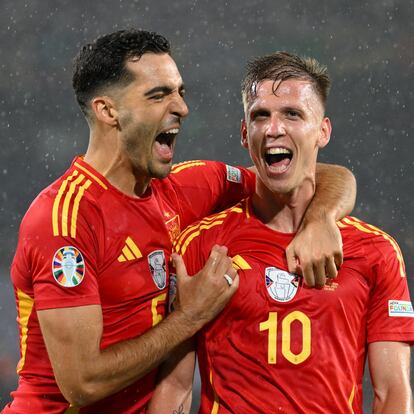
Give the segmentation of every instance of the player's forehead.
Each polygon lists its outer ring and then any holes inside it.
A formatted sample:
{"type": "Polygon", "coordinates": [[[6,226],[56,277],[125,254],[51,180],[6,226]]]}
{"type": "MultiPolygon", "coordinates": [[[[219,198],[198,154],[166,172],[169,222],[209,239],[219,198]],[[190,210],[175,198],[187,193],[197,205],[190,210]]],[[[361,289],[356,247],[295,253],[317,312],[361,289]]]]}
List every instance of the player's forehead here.
{"type": "Polygon", "coordinates": [[[265,79],[257,83],[251,93],[249,105],[249,111],[255,110],[258,108],[272,106],[292,106],[303,107],[303,109],[309,108],[311,106],[316,106],[323,109],[323,105],[321,99],[316,90],[312,82],[306,79],[298,78],[288,78],[290,79],[281,80],[265,79]]]}
{"type": "Polygon", "coordinates": [[[173,58],[169,54],[165,53],[160,54],[156,53],[146,53],[138,58],[132,58],[127,61],[126,66],[127,70],[134,75],[134,80],[135,86],[146,88],[156,87],[161,85],[171,87],[172,89],[179,88],[183,83],[181,75],[173,58]]]}

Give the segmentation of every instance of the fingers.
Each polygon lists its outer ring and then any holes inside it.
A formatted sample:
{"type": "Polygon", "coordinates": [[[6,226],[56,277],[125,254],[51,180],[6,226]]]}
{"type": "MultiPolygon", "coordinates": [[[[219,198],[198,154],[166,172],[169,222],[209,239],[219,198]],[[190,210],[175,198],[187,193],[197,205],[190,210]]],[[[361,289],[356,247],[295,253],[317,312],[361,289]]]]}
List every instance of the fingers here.
{"type": "Polygon", "coordinates": [[[291,273],[299,273],[300,270],[298,261],[294,248],[290,245],[289,245],[286,250],[286,255],[288,267],[288,271],[291,273]]]}
{"type": "Polygon", "coordinates": [[[178,279],[188,276],[186,268],[186,266],[182,257],[178,254],[174,252],[171,256],[172,262],[173,260],[173,265],[176,271],[176,275],[178,279]]]}
{"type": "Polygon", "coordinates": [[[228,250],[226,246],[215,245],[212,249],[209,258],[206,263],[205,268],[219,279],[222,278],[224,279],[223,275],[226,274],[232,278],[230,279],[234,279],[236,275],[236,272],[232,265],[231,259],[227,256],[228,250]]]}
{"type": "Polygon", "coordinates": [[[343,262],[343,252],[341,249],[340,251],[335,253],[334,256],[335,266],[336,264],[337,269],[338,269],[342,266],[343,262]]]}
{"type": "Polygon", "coordinates": [[[313,266],[311,263],[307,263],[306,265],[302,266],[302,273],[305,285],[309,287],[314,287],[315,285],[315,279],[314,275],[313,266]]]}
{"type": "Polygon", "coordinates": [[[204,267],[205,269],[214,273],[217,271],[217,267],[220,265],[223,260],[227,258],[227,253],[228,249],[224,246],[214,245],[211,250],[210,255],[204,267]]]}
{"type": "MultiPolygon", "coordinates": [[[[188,277],[181,285],[180,306],[180,311],[187,315],[188,319],[194,323],[199,328],[212,319],[222,310],[236,291],[239,285],[239,278],[234,268],[233,268],[231,259],[227,256],[228,249],[223,246],[214,246],[211,250],[210,255],[205,265],[197,274],[192,277],[188,277]],[[229,278],[230,282],[225,279],[229,278]]],[[[174,257],[174,261],[181,267],[181,258],[174,257]]]]}
{"type": "Polygon", "coordinates": [[[315,286],[316,288],[320,289],[325,285],[326,281],[326,274],[325,265],[324,261],[319,261],[314,264],[313,268],[314,272],[314,276],[315,286]]]}
{"type": "Polygon", "coordinates": [[[338,272],[335,262],[333,257],[329,257],[326,262],[325,269],[326,273],[326,277],[332,279],[336,277],[338,272]]]}
{"type": "Polygon", "coordinates": [[[232,293],[232,294],[238,289],[239,285],[239,281],[240,281],[238,273],[236,272],[234,268],[233,268],[235,275],[233,279],[233,283],[229,288],[231,289],[232,293]]]}
{"type": "Polygon", "coordinates": [[[338,271],[334,258],[330,256],[314,262],[314,263],[309,262],[303,266],[302,271],[305,284],[310,287],[322,288],[326,283],[328,279],[333,279],[337,277],[338,271]]]}

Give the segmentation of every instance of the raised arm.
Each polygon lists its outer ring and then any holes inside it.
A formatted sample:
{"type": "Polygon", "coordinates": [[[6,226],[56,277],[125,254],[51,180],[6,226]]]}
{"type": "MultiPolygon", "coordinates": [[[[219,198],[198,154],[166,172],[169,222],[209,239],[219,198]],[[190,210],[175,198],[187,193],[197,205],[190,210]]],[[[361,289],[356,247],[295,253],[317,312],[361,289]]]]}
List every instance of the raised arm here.
{"type": "Polygon", "coordinates": [[[368,351],[368,356],[371,378],[374,391],[373,414],[413,414],[413,408],[412,391],[410,385],[410,347],[406,342],[376,342],[369,344],[368,351]]]}
{"type": "MultiPolygon", "coordinates": [[[[116,344],[102,350],[100,346],[103,326],[101,306],[95,305],[37,311],[43,335],[57,382],[65,398],[74,406],[84,406],[114,393],[133,383],[158,365],[182,342],[192,337],[198,329],[218,314],[236,290],[238,286],[238,277],[227,255],[227,248],[215,246],[204,268],[195,277],[190,277],[185,273],[177,271],[177,281],[180,294],[179,303],[175,311],[155,327],[139,337],[116,344]],[[223,276],[226,272],[234,278],[234,282],[230,287],[223,276]]],[[[175,261],[181,261],[180,257],[175,256],[175,261]]]]}
{"type": "Polygon", "coordinates": [[[326,277],[333,278],[337,276],[337,269],[342,263],[343,258],[342,251],[342,239],[336,221],[350,213],[354,207],[356,195],[356,180],[352,173],[344,167],[318,163],[316,171],[316,194],[307,210],[295,239],[291,242],[286,251],[289,271],[295,273],[301,273],[304,277],[306,285],[313,287],[322,287],[326,281],[326,277]]]}

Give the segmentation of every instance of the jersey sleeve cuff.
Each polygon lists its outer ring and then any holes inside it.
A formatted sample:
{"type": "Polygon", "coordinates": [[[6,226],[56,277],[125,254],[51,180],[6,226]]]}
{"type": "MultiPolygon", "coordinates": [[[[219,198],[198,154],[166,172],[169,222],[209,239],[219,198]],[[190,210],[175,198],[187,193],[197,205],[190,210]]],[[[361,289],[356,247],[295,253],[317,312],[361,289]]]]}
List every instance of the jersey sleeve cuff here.
{"type": "Polygon", "coordinates": [[[93,305],[100,305],[101,303],[99,296],[83,296],[76,299],[73,298],[69,301],[62,300],[62,298],[56,299],[50,299],[36,300],[36,310],[43,310],[59,308],[65,308],[82,306],[93,305]]]}

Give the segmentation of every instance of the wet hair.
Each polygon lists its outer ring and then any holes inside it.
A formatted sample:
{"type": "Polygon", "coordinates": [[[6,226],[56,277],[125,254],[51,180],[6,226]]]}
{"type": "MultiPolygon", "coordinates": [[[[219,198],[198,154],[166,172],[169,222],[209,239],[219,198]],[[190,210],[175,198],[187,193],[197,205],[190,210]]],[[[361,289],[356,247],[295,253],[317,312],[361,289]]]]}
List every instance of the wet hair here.
{"type": "Polygon", "coordinates": [[[74,60],[74,68],[72,82],[77,101],[83,113],[88,117],[88,104],[91,99],[103,90],[116,85],[125,86],[134,80],[134,75],[126,68],[126,64],[129,59],[136,58],[140,58],[144,53],[170,54],[170,45],[168,40],[164,37],[154,32],[133,29],[129,30],[122,30],[100,37],[93,42],[83,46],[79,53],[74,60]]]}
{"type": "Polygon", "coordinates": [[[273,91],[275,94],[280,83],[276,86],[276,82],[294,78],[302,80],[309,81],[320,98],[325,109],[330,87],[330,80],[326,66],[320,64],[316,59],[307,57],[302,57],[286,52],[280,51],[272,54],[257,58],[249,62],[247,66],[246,74],[242,82],[242,94],[245,111],[252,100],[256,97],[257,87],[260,82],[266,80],[274,80],[274,86],[273,91]]]}

